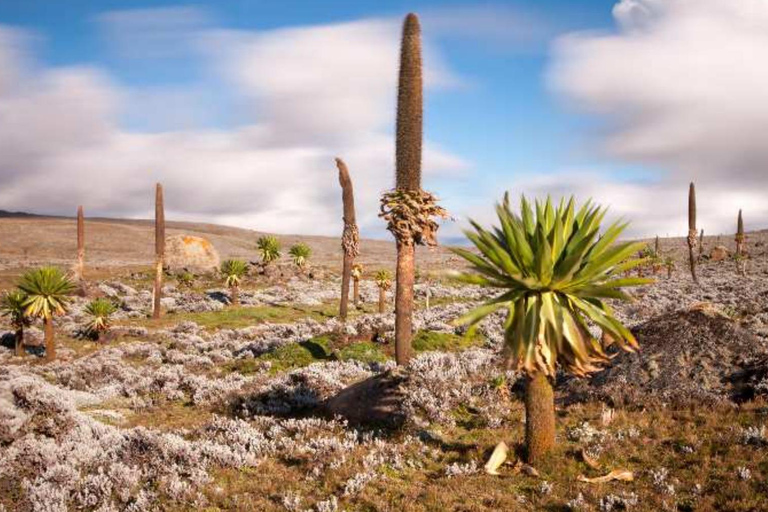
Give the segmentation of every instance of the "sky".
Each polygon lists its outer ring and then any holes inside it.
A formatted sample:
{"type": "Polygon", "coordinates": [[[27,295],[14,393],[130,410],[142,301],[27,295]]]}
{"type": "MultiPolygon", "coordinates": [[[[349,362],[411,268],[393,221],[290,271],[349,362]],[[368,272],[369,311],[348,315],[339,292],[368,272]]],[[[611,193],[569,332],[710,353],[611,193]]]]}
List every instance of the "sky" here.
{"type": "Polygon", "coordinates": [[[763,140],[768,132],[768,70],[762,58],[768,43],[768,3],[763,0],[477,1],[280,1],[244,0],[195,2],[103,0],[3,0],[0,4],[0,209],[72,216],[80,203],[88,215],[146,218],[153,214],[154,182],[164,183],[167,218],[225,224],[278,233],[337,235],[341,232],[341,194],[333,157],[347,161],[355,188],[359,223],[364,237],[389,237],[378,214],[379,196],[394,185],[394,134],[399,39],[402,19],[409,12],[419,13],[423,31],[425,82],[424,188],[437,194],[454,218],[440,228],[443,241],[457,242],[469,218],[493,224],[493,205],[504,194],[588,198],[610,207],[611,216],[631,221],[628,236],[685,235],[688,182],[696,181],[700,227],[710,234],[733,232],[740,207],[749,230],[768,226],[768,145],[763,140]]]}

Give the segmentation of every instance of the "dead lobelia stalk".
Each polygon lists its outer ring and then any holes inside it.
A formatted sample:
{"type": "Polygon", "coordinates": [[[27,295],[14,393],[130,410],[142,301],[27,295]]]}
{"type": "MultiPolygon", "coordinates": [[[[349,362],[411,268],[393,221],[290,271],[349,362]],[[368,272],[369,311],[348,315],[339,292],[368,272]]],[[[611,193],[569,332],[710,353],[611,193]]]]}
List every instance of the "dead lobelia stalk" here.
{"type": "Polygon", "coordinates": [[[85,241],[85,233],[83,205],[78,206],[77,215],[77,262],[75,268],[75,278],[78,282],[82,282],[84,278],[85,241]]]}
{"type": "Polygon", "coordinates": [[[161,310],[162,285],[163,272],[165,248],[165,227],[164,210],[163,189],[161,184],[157,182],[156,187],[155,212],[155,274],[153,300],[153,310],[152,319],[159,319],[162,313],[161,310]]]}
{"type": "Polygon", "coordinates": [[[343,261],[341,298],[339,316],[342,321],[346,321],[348,312],[349,292],[352,268],[355,259],[359,254],[359,231],[357,226],[354,203],[353,186],[346,164],[339,157],[335,160],[339,173],[339,181],[342,189],[343,211],[343,221],[344,225],[342,236],[343,261]]]}
{"type": "Polygon", "coordinates": [[[691,182],[689,187],[688,210],[688,218],[689,230],[687,240],[689,251],[689,262],[691,274],[694,281],[698,284],[698,279],[696,273],[696,259],[694,251],[696,244],[696,238],[697,234],[696,225],[696,206],[695,187],[693,182],[691,182]]]}
{"type": "Polygon", "coordinates": [[[742,275],[746,275],[746,252],[745,247],[746,239],[744,231],[742,212],[741,208],[738,213],[737,224],[737,230],[735,238],[736,246],[735,255],[734,257],[737,264],[737,270],[742,275]]]}

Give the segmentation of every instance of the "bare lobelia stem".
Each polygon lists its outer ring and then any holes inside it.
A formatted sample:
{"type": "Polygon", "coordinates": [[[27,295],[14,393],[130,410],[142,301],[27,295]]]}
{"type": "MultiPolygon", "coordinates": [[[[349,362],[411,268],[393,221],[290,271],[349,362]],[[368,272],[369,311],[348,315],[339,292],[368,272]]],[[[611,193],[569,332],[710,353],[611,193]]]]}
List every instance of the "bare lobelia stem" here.
{"type": "Polygon", "coordinates": [[[164,210],[163,189],[161,184],[157,182],[156,187],[155,222],[155,249],[156,253],[155,268],[155,274],[153,300],[153,319],[159,319],[162,314],[161,308],[162,288],[163,270],[165,250],[165,225],[164,210]]]}
{"type": "Polygon", "coordinates": [[[339,316],[342,321],[346,321],[348,313],[349,291],[352,267],[355,259],[359,254],[359,231],[356,222],[356,217],[354,203],[353,185],[346,165],[342,159],[336,157],[335,161],[339,172],[339,181],[342,189],[343,211],[343,218],[344,226],[342,236],[343,261],[341,298],[339,316]]]}
{"type": "Polygon", "coordinates": [[[694,281],[698,284],[698,279],[696,273],[696,259],[694,251],[696,244],[696,238],[697,234],[696,225],[696,206],[695,187],[693,182],[691,182],[689,187],[688,210],[688,218],[689,230],[687,240],[689,251],[689,261],[691,274],[694,281]]]}

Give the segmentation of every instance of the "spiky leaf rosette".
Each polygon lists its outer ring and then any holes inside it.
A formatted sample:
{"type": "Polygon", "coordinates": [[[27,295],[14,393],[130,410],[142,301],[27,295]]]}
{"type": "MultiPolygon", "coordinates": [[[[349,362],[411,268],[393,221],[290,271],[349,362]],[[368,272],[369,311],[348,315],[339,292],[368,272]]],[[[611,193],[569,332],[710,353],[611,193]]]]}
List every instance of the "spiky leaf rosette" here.
{"type": "Polygon", "coordinates": [[[434,218],[440,218],[444,219],[449,217],[447,211],[437,204],[438,200],[436,196],[424,190],[410,190],[396,189],[383,194],[381,200],[381,212],[379,216],[386,220],[388,224],[387,229],[392,232],[399,244],[408,245],[414,244],[418,245],[437,246],[436,236],[439,226],[434,218]]]}
{"type": "Polygon", "coordinates": [[[190,288],[194,285],[195,277],[191,272],[186,271],[179,273],[176,277],[179,287],[186,288],[190,288]]]}
{"type": "Polygon", "coordinates": [[[274,236],[269,235],[260,237],[257,241],[257,245],[262,261],[267,264],[280,258],[281,255],[280,250],[281,248],[279,240],[274,236]]]}
{"type": "Polygon", "coordinates": [[[97,333],[105,331],[109,328],[111,315],[116,311],[115,305],[109,300],[101,298],[97,298],[86,305],[85,312],[89,315],[90,319],[87,326],[88,331],[97,333]]]}
{"type": "Polygon", "coordinates": [[[350,275],[356,281],[363,277],[364,268],[362,264],[358,263],[357,263],[352,266],[350,275]]]}
{"type": "Polygon", "coordinates": [[[30,318],[25,313],[25,303],[27,299],[27,295],[22,290],[12,290],[4,294],[0,302],[0,310],[3,316],[8,317],[11,323],[14,328],[22,328],[31,324],[30,318]]]}
{"type": "Polygon", "coordinates": [[[295,265],[302,269],[306,264],[312,253],[312,249],[308,245],[304,243],[299,243],[292,246],[289,251],[295,265]]]}
{"type": "Polygon", "coordinates": [[[247,263],[238,259],[228,259],[221,263],[221,271],[225,279],[225,285],[228,287],[239,286],[243,278],[247,272],[247,263]]]}
{"type": "Polygon", "coordinates": [[[383,269],[376,272],[374,279],[377,286],[385,291],[390,289],[392,285],[392,278],[391,273],[387,270],[383,269]]]}
{"type": "Polygon", "coordinates": [[[463,282],[502,289],[503,293],[459,319],[459,323],[474,326],[490,313],[506,308],[505,336],[508,355],[513,366],[532,375],[541,372],[554,377],[557,363],[580,377],[596,370],[608,359],[602,343],[590,334],[588,323],[596,325],[623,349],[632,350],[638,346],[631,332],[615,318],[604,299],[626,300],[630,298],[621,288],[651,283],[648,279],[621,277],[624,272],[642,263],[643,259],[629,259],[643,247],[643,243],[615,243],[627,224],[614,223],[598,238],[601,221],[607,211],[588,202],[576,212],[573,198],[554,207],[549,198],[543,205],[536,200],[534,212],[526,198],[522,198],[520,216],[512,212],[507,194],[496,210],[501,226],[488,231],[472,221],[475,232],[465,232],[481,254],[458,248],[453,251],[471,263],[474,271],[458,274],[458,278],[463,282]]]}
{"type": "Polygon", "coordinates": [[[71,300],[70,295],[75,291],[75,285],[61,270],[55,267],[43,267],[26,272],[22,277],[18,288],[28,296],[24,303],[26,316],[34,317],[51,318],[52,316],[66,313],[71,300]]]}

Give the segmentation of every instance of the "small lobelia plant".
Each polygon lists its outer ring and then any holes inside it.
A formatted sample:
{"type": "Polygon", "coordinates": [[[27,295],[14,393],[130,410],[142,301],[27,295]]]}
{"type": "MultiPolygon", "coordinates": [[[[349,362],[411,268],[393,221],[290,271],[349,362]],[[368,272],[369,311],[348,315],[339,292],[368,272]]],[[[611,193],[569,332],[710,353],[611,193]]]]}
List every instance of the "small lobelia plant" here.
{"type": "Polygon", "coordinates": [[[55,267],[42,267],[27,272],[22,276],[19,288],[27,297],[23,304],[25,308],[25,315],[34,318],[41,318],[44,323],[44,333],[46,356],[46,360],[51,361],[55,359],[55,347],[53,325],[53,317],[57,315],[64,315],[67,311],[71,300],[70,295],[75,291],[75,285],[61,270],[55,267]]]}
{"type": "Polygon", "coordinates": [[[526,198],[522,198],[520,216],[510,209],[509,199],[507,194],[496,210],[501,226],[488,231],[473,221],[474,232],[467,231],[466,235],[479,251],[480,255],[458,247],[453,251],[471,263],[473,271],[458,274],[458,278],[465,283],[497,288],[501,294],[457,320],[473,329],[483,318],[499,310],[506,311],[505,332],[506,355],[513,366],[527,375],[525,403],[527,459],[534,464],[553,448],[555,440],[555,419],[552,381],[559,367],[578,376],[584,376],[601,368],[610,359],[602,342],[591,333],[587,326],[591,324],[603,330],[605,340],[631,352],[638,346],[634,336],[613,314],[605,299],[627,300],[631,298],[621,289],[651,282],[645,278],[622,278],[622,273],[643,263],[642,259],[629,259],[643,247],[643,243],[615,243],[627,224],[613,223],[598,240],[598,235],[606,210],[587,202],[576,212],[574,198],[555,207],[548,198],[545,204],[536,201],[534,211],[526,198]]]}
{"type": "Polygon", "coordinates": [[[239,305],[239,288],[243,278],[247,272],[247,263],[238,259],[228,259],[221,263],[221,272],[225,279],[225,285],[230,289],[231,299],[231,303],[234,307],[239,305]]]}
{"type": "Polygon", "coordinates": [[[187,271],[183,271],[176,275],[177,284],[179,288],[190,289],[194,286],[195,282],[195,277],[192,273],[187,271]]]}
{"type": "Polygon", "coordinates": [[[376,272],[374,280],[379,290],[379,295],[378,310],[381,315],[386,312],[386,292],[392,287],[392,275],[387,269],[383,269],[376,272]]]}
{"type": "Polygon", "coordinates": [[[115,305],[109,300],[102,298],[97,298],[86,305],[85,312],[90,318],[86,327],[87,332],[97,340],[101,340],[103,335],[108,331],[111,325],[111,316],[115,313],[116,309],[115,305]]]}
{"type": "Polygon", "coordinates": [[[257,246],[262,261],[264,265],[268,265],[281,257],[281,246],[277,237],[270,235],[266,235],[260,237],[257,241],[257,246]]]}
{"type": "Polygon", "coordinates": [[[664,266],[667,270],[667,278],[670,279],[675,268],[676,267],[674,259],[669,256],[664,259],[664,266]]]}
{"type": "Polygon", "coordinates": [[[4,294],[0,302],[0,311],[2,311],[2,315],[8,317],[12,327],[15,331],[14,335],[15,341],[15,355],[19,357],[24,355],[23,343],[24,333],[24,329],[31,324],[31,320],[26,314],[24,305],[27,299],[27,295],[20,290],[12,290],[4,294]]]}
{"type": "Polygon", "coordinates": [[[364,272],[364,268],[362,264],[357,263],[352,266],[350,275],[353,281],[353,304],[357,307],[359,307],[359,282],[362,277],[364,272]]]}
{"type": "Polygon", "coordinates": [[[289,253],[292,258],[295,265],[301,270],[305,268],[312,253],[312,249],[305,243],[298,243],[289,248],[289,253]]]}

